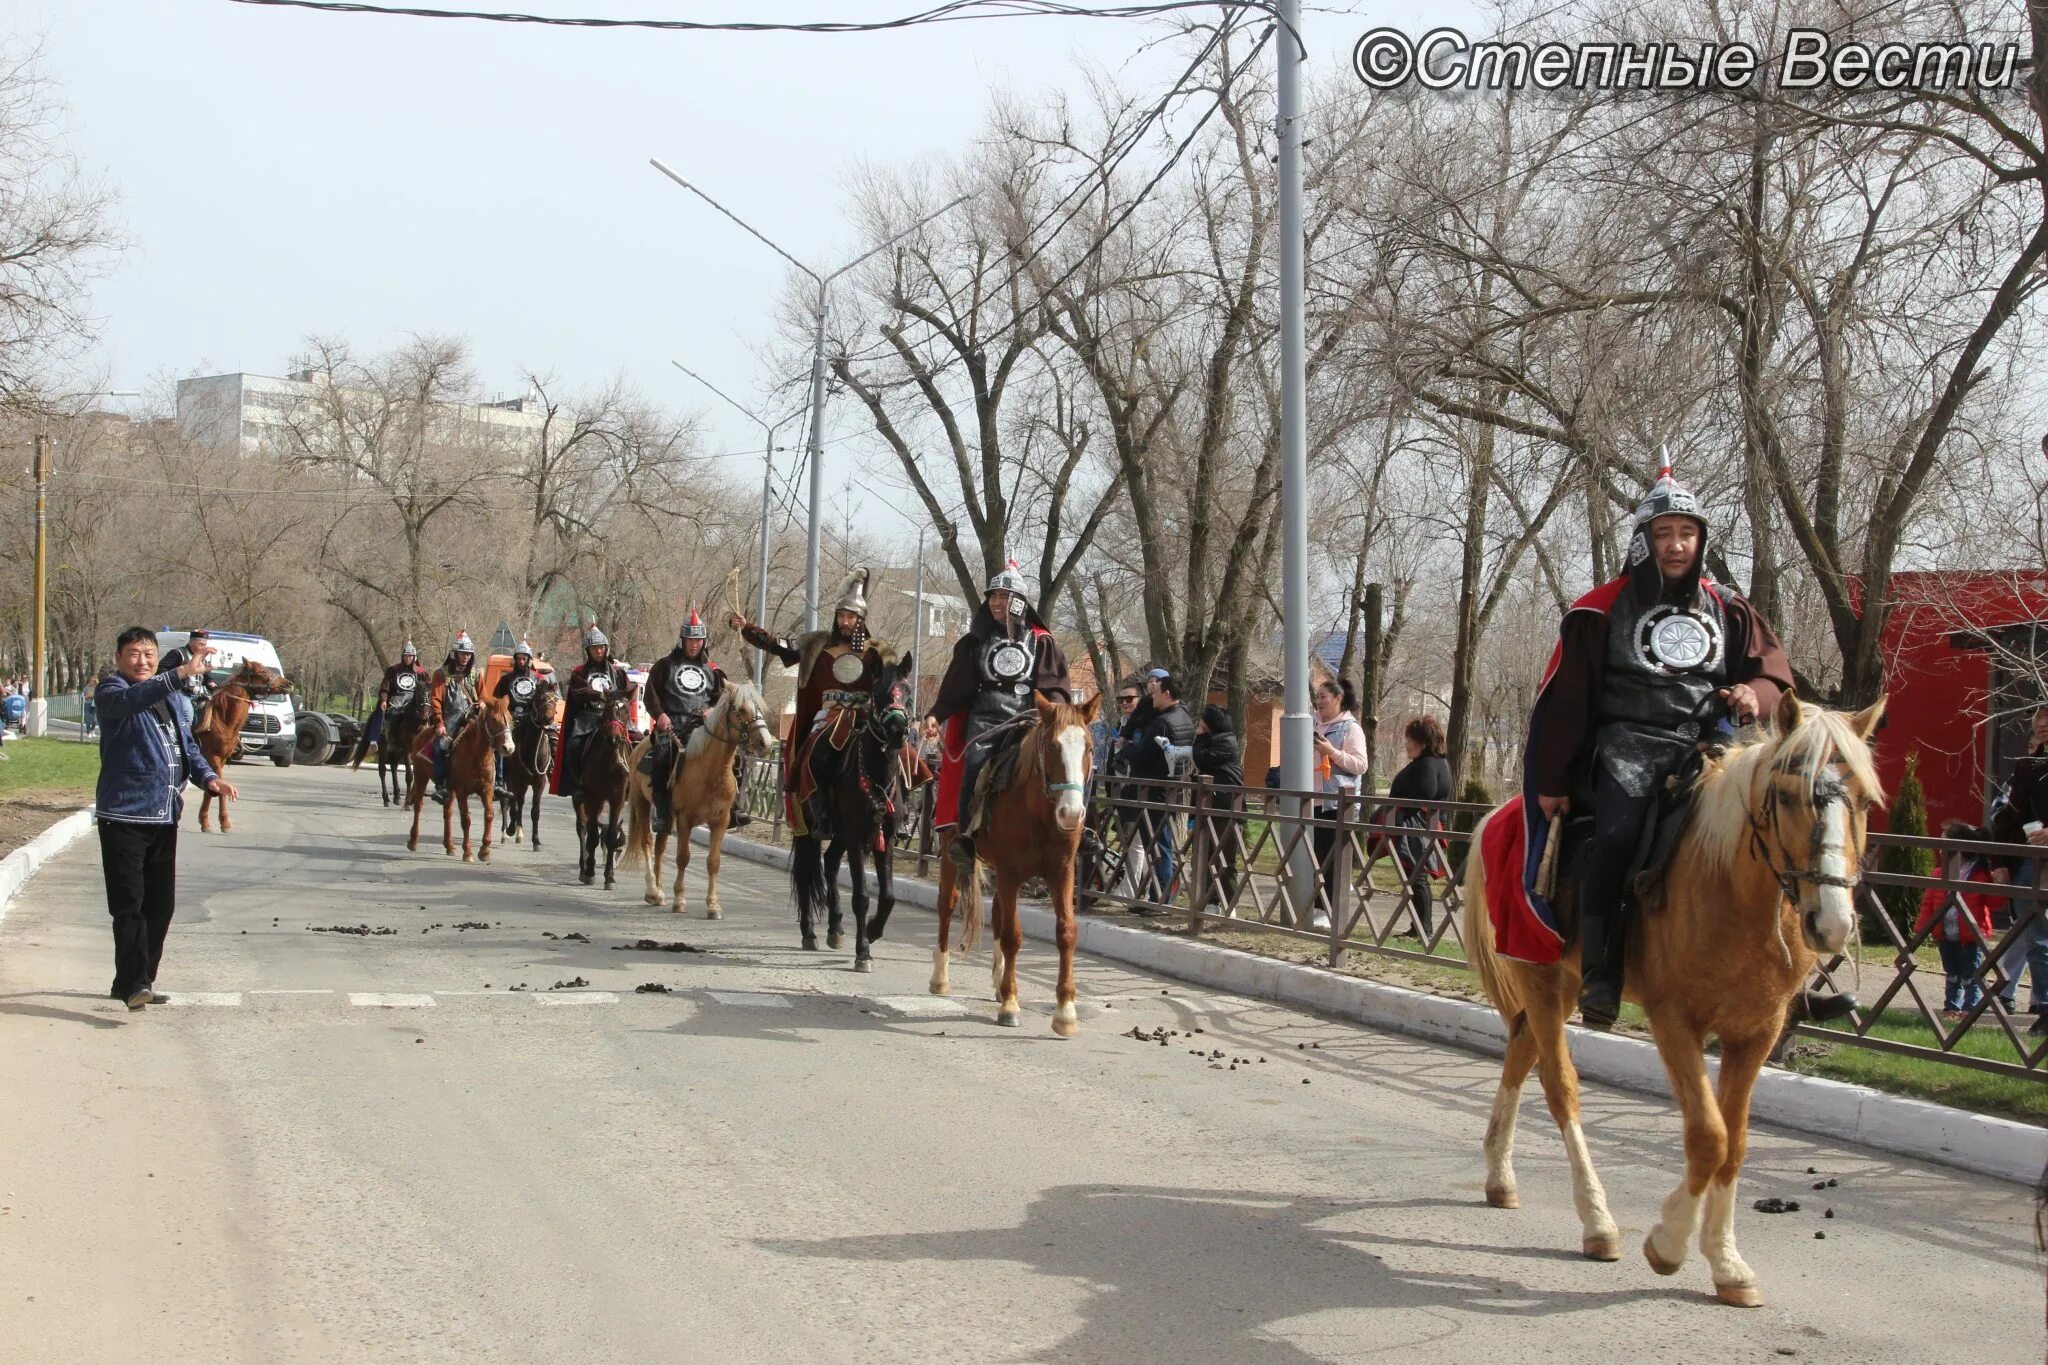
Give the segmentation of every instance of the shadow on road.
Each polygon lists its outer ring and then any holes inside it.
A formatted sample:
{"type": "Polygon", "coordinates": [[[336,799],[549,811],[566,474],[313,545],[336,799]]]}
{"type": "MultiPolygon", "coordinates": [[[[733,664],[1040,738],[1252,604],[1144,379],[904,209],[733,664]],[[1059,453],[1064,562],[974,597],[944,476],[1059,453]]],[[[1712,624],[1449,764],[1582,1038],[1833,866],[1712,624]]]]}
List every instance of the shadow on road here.
{"type": "Polygon", "coordinates": [[[101,998],[88,992],[34,991],[0,996],[0,1014],[82,1024],[98,1029],[119,1029],[126,1026],[126,1019],[92,1014],[46,1005],[26,1003],[33,1000],[54,998],[91,1000],[101,998]]]}

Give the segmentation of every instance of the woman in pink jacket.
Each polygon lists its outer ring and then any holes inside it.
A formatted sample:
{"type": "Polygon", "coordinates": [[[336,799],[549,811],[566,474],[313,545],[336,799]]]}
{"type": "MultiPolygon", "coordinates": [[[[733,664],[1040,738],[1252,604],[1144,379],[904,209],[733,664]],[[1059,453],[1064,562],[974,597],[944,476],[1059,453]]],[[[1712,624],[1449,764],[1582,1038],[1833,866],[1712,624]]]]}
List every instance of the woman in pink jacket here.
{"type": "MultiPolygon", "coordinates": [[[[1356,715],[1357,704],[1353,686],[1348,679],[1326,678],[1317,684],[1314,694],[1315,718],[1314,754],[1317,780],[1315,814],[1334,821],[1342,797],[1359,793],[1369,761],[1364,730],[1356,715]]],[[[1336,829],[1318,825],[1312,832],[1321,875],[1324,902],[1312,916],[1311,927],[1319,930],[1328,929],[1327,914],[1340,904],[1336,876],[1336,829]]]]}

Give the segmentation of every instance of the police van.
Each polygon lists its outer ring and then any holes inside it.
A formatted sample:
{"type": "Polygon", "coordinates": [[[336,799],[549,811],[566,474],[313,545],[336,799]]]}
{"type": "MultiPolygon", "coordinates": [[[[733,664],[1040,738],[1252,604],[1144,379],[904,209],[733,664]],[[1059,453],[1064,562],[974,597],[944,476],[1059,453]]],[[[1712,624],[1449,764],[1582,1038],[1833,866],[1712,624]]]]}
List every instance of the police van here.
{"type": "MultiPolygon", "coordinates": [[[[298,742],[296,710],[291,695],[279,694],[252,700],[250,711],[243,725],[237,757],[268,756],[277,767],[291,766],[298,742]]],[[[245,661],[254,661],[282,676],[284,672],[274,645],[262,636],[208,628],[207,639],[213,647],[207,680],[215,690],[226,684],[245,661]]],[[[159,657],[188,643],[190,630],[164,630],[156,632],[159,657]]]]}

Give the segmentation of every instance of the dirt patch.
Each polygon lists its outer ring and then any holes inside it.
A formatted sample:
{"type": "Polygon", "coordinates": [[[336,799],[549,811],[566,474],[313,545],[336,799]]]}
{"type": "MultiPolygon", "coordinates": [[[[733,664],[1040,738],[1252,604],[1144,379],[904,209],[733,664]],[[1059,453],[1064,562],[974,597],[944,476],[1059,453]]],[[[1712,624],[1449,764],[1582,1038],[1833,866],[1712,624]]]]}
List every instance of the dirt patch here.
{"type": "Polygon", "coordinates": [[[11,853],[63,818],[90,804],[94,795],[85,789],[74,792],[38,792],[13,796],[0,801],[0,856],[11,853]]]}

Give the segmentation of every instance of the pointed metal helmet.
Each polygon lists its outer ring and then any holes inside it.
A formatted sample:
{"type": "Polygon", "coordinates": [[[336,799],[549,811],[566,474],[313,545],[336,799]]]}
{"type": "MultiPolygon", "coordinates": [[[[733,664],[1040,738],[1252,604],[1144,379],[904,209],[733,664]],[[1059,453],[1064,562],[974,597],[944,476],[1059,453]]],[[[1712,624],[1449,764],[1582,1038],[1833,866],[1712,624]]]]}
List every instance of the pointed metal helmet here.
{"type": "Polygon", "coordinates": [[[688,619],[681,628],[679,637],[680,641],[708,639],[708,628],[701,618],[697,609],[692,608],[688,619]]]}
{"type": "Polygon", "coordinates": [[[985,590],[985,596],[1001,591],[1012,594],[1010,613],[1014,615],[1022,615],[1026,609],[1026,602],[1028,598],[1027,584],[1017,560],[1012,559],[1007,562],[1005,567],[990,579],[985,590]]]}
{"type": "Polygon", "coordinates": [[[533,646],[523,638],[516,646],[513,651],[515,657],[523,655],[529,658],[534,657],[535,652],[533,646]]]}
{"type": "Polygon", "coordinates": [[[414,642],[408,640],[404,642],[401,651],[401,658],[418,658],[418,649],[414,642]]]}
{"type": "Polygon", "coordinates": [[[1699,522],[1703,531],[1710,529],[1710,523],[1697,497],[1676,479],[1667,448],[1664,462],[1649,492],[1635,510],[1633,530],[1640,532],[1646,531],[1650,522],[1661,516],[1685,515],[1699,522]]]}
{"type": "Polygon", "coordinates": [[[460,631],[451,648],[452,653],[467,653],[474,654],[475,648],[472,640],[466,631],[460,631]]]}
{"type": "Polygon", "coordinates": [[[863,567],[851,575],[843,588],[834,611],[846,611],[855,613],[864,620],[868,612],[866,593],[871,571],[863,567]]]}
{"type": "Polygon", "coordinates": [[[603,646],[608,648],[609,642],[605,634],[593,623],[586,631],[583,638],[583,645],[586,650],[595,647],[603,646]]]}

